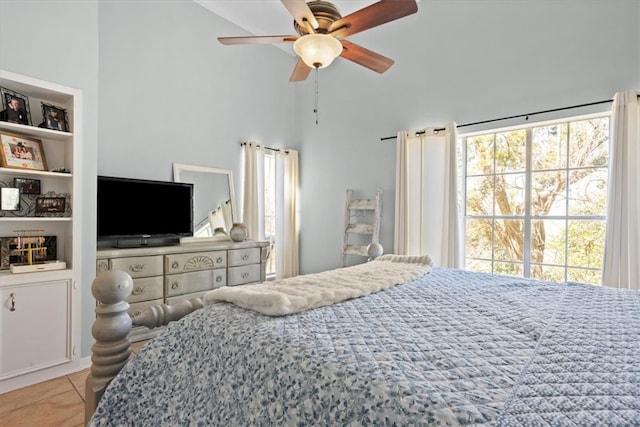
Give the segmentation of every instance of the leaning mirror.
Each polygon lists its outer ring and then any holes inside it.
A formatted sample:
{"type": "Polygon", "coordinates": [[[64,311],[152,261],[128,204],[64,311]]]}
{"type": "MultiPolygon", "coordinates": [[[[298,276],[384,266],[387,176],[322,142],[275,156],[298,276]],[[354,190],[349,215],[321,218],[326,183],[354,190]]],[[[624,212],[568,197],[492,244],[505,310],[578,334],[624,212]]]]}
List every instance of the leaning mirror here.
{"type": "Polygon", "coordinates": [[[179,182],[194,183],[193,238],[182,239],[182,242],[214,240],[230,240],[228,234],[236,217],[235,208],[235,197],[232,172],[231,170],[184,164],[173,163],[174,181],[179,182]]]}

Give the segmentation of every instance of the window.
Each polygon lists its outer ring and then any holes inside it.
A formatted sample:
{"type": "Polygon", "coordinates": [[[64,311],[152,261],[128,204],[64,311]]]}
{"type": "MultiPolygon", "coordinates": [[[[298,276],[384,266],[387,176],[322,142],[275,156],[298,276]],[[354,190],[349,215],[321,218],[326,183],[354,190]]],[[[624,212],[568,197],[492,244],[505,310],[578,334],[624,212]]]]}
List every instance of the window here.
{"type": "Polygon", "coordinates": [[[269,249],[269,255],[266,262],[266,274],[267,278],[275,277],[276,271],[275,257],[276,221],[275,215],[276,209],[275,203],[276,199],[275,175],[276,171],[275,155],[271,151],[264,154],[264,193],[265,191],[264,204],[265,238],[270,242],[269,249]]]}
{"type": "Polygon", "coordinates": [[[521,276],[561,282],[572,281],[600,284],[605,232],[605,222],[607,194],[609,131],[609,116],[600,116],[531,127],[463,136],[461,140],[466,162],[464,183],[465,187],[466,268],[470,270],[521,276]]]}

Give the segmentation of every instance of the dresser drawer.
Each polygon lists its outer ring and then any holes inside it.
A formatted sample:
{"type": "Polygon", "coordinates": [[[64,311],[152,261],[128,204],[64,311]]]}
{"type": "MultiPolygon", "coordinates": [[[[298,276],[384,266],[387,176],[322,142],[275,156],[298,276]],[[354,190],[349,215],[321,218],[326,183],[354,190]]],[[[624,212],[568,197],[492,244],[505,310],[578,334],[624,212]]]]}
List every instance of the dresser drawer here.
{"type": "Polygon", "coordinates": [[[154,300],[134,303],[129,304],[128,314],[132,318],[137,315],[147,310],[149,307],[161,305],[163,304],[163,299],[162,298],[154,300]]]}
{"type": "Polygon", "coordinates": [[[228,286],[240,285],[255,282],[259,282],[261,277],[260,272],[260,264],[253,264],[249,265],[234,267],[228,267],[228,286]]]}
{"type": "Polygon", "coordinates": [[[163,274],[163,258],[160,254],[155,256],[133,257],[111,259],[109,263],[109,270],[121,270],[126,272],[133,278],[154,276],[163,274]]]}
{"type": "Polygon", "coordinates": [[[249,248],[247,249],[234,249],[228,251],[228,266],[239,266],[243,265],[260,263],[261,259],[261,248],[249,248]]]}
{"type": "Polygon", "coordinates": [[[209,290],[226,285],[226,269],[216,269],[214,270],[208,270],[170,275],[165,277],[165,296],[168,297],[209,290]]]}
{"type": "Polygon", "coordinates": [[[226,267],[227,263],[227,258],[226,251],[209,251],[207,252],[203,252],[183,254],[171,254],[165,256],[165,270],[166,274],[172,274],[192,271],[207,270],[217,268],[226,267]]]}
{"type": "Polygon", "coordinates": [[[133,303],[150,300],[163,299],[163,285],[164,281],[162,276],[156,276],[154,277],[133,279],[133,288],[131,293],[127,300],[128,303],[133,303]]]}

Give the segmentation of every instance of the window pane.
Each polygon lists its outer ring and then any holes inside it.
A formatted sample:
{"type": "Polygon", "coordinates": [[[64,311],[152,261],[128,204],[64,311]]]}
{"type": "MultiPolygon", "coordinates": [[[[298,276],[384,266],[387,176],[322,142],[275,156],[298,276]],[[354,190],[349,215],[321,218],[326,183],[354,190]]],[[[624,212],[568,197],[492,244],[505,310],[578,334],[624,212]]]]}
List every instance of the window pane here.
{"type": "Polygon", "coordinates": [[[532,170],[538,170],[561,169],[566,168],[567,156],[567,124],[557,124],[554,125],[536,128],[532,129],[532,170]]]}
{"type": "Polygon", "coordinates": [[[523,277],[523,265],[516,263],[505,263],[495,262],[494,265],[494,273],[497,274],[516,276],[523,277]]]}
{"type": "Polygon", "coordinates": [[[567,264],[570,266],[601,268],[604,249],[605,229],[605,221],[599,220],[570,220],[568,223],[568,257],[567,264]]]}
{"type": "Polygon", "coordinates": [[[503,219],[495,221],[494,257],[496,260],[524,262],[524,220],[503,219]]]}
{"type": "Polygon", "coordinates": [[[562,216],[566,214],[566,180],[567,170],[559,170],[550,172],[538,172],[532,173],[531,204],[532,215],[537,216],[543,216],[547,215],[562,216]]]}
{"type": "Polygon", "coordinates": [[[467,175],[476,175],[489,174],[493,173],[493,134],[467,138],[467,175]]]}
{"type": "Polygon", "coordinates": [[[525,214],[525,207],[524,203],[525,197],[525,174],[506,174],[504,175],[496,175],[495,180],[495,209],[496,215],[509,215],[520,216],[525,214]]]}
{"type": "Polygon", "coordinates": [[[531,223],[531,253],[530,257],[531,263],[540,264],[565,265],[566,261],[565,255],[566,223],[564,220],[533,220],[531,223]]]}
{"type": "Polygon", "coordinates": [[[537,279],[558,282],[565,282],[565,267],[556,267],[544,265],[531,265],[531,277],[537,279]]]}
{"type": "Polygon", "coordinates": [[[597,215],[602,216],[606,215],[607,187],[608,171],[604,168],[587,168],[583,169],[571,170],[569,175],[571,183],[569,190],[569,215],[575,216],[584,215],[597,215]]]}
{"type": "Polygon", "coordinates": [[[477,258],[492,259],[492,219],[468,219],[466,222],[466,253],[469,258],[477,258]]]}
{"type": "Polygon", "coordinates": [[[496,168],[496,173],[505,172],[519,172],[525,170],[526,162],[526,130],[517,130],[510,132],[496,134],[495,146],[496,168]]]}
{"type": "Polygon", "coordinates": [[[608,149],[609,139],[608,118],[595,119],[575,122],[570,124],[569,154],[569,167],[574,168],[578,167],[608,165],[608,149]]]}
{"type": "Polygon", "coordinates": [[[568,276],[567,281],[584,283],[595,284],[601,284],[601,272],[598,270],[591,270],[583,269],[569,268],[567,272],[568,276]]]}
{"type": "Polygon", "coordinates": [[[493,176],[487,176],[485,177],[475,177],[467,178],[466,183],[467,198],[466,207],[466,215],[493,215],[493,176]]]}
{"type": "Polygon", "coordinates": [[[487,273],[492,273],[492,261],[486,261],[471,259],[466,259],[466,269],[468,270],[487,273]]]}

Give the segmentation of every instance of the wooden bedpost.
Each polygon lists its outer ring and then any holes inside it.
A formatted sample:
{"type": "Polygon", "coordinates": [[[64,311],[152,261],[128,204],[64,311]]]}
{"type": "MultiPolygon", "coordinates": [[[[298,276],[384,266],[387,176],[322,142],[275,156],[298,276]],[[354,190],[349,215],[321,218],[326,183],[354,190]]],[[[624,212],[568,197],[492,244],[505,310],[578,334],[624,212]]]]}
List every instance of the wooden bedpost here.
{"type": "Polygon", "coordinates": [[[92,347],[92,364],[90,373],[86,378],[85,401],[85,425],[89,422],[107,386],[129,359],[131,352],[131,342],[128,337],[132,323],[128,313],[129,304],[125,301],[133,289],[133,280],[127,273],[117,270],[108,270],[99,274],[93,282],[91,289],[93,295],[97,301],[96,318],[92,327],[92,334],[96,341],[92,347]]]}

